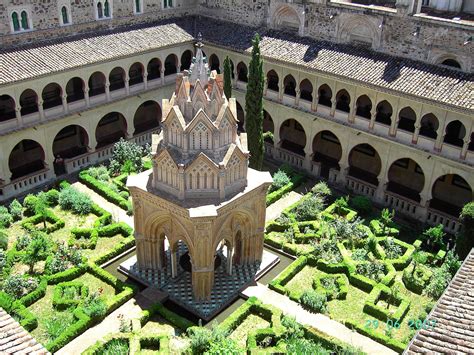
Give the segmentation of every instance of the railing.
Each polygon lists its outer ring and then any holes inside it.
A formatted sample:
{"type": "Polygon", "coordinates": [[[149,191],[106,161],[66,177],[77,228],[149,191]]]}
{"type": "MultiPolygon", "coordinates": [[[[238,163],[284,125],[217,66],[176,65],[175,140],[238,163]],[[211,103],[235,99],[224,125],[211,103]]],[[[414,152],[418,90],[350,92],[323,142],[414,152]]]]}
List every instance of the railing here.
{"type": "Polygon", "coordinates": [[[278,100],[279,93],[276,91],[269,89],[267,89],[265,97],[269,99],[276,100],[278,100]]]}
{"type": "Polygon", "coordinates": [[[147,144],[151,144],[152,140],[152,135],[156,129],[154,129],[144,132],[141,133],[131,138],[130,140],[135,143],[139,145],[143,146],[147,144]]]}
{"type": "Polygon", "coordinates": [[[4,197],[9,198],[10,196],[17,195],[21,193],[29,190],[33,188],[41,185],[45,183],[49,180],[52,175],[52,171],[47,168],[19,178],[11,181],[9,184],[2,187],[4,197]]]}
{"type": "Polygon", "coordinates": [[[112,156],[114,145],[115,144],[112,144],[98,149],[96,149],[97,159],[98,162],[104,161],[108,159],[112,156]]]}
{"type": "Polygon", "coordinates": [[[453,234],[457,233],[461,229],[461,224],[458,218],[449,215],[437,210],[431,209],[433,208],[428,208],[427,223],[431,225],[437,225],[441,224],[444,225],[446,231],[453,234]]]}
{"type": "Polygon", "coordinates": [[[328,178],[329,183],[336,184],[339,177],[340,172],[339,170],[334,168],[330,168],[329,171],[329,180],[328,178]]]}
{"type": "Polygon", "coordinates": [[[313,176],[318,177],[320,176],[321,172],[321,163],[316,161],[311,161],[310,172],[313,176]]]}
{"type": "Polygon", "coordinates": [[[385,191],[384,196],[384,201],[386,205],[391,207],[397,211],[405,214],[414,215],[417,211],[417,209],[421,207],[419,203],[397,194],[389,191],[385,191]]]}
{"type": "Polygon", "coordinates": [[[274,155],[274,146],[273,144],[268,142],[264,142],[264,152],[265,154],[268,158],[273,159],[274,155]]]}
{"type": "Polygon", "coordinates": [[[70,159],[65,159],[65,164],[66,172],[69,174],[78,171],[87,166],[91,164],[90,155],[92,154],[88,153],[86,153],[70,159]]]}
{"type": "Polygon", "coordinates": [[[365,195],[370,197],[374,197],[377,186],[371,184],[365,181],[360,180],[354,177],[348,175],[346,178],[346,184],[347,188],[353,191],[357,194],[360,194],[365,195]]]}
{"type": "Polygon", "coordinates": [[[303,165],[304,157],[301,156],[297,154],[282,148],[277,148],[278,152],[277,155],[279,160],[283,161],[295,167],[302,168],[303,168],[303,165]]]}

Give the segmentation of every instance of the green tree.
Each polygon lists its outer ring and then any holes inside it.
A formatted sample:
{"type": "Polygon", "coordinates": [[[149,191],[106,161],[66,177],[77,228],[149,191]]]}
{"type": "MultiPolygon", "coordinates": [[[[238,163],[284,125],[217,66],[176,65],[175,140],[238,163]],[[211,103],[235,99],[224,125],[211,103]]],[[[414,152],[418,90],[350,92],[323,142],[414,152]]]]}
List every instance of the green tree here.
{"type": "Polygon", "coordinates": [[[50,243],[45,233],[37,232],[33,234],[32,242],[28,246],[25,254],[23,258],[23,262],[30,267],[29,272],[31,275],[33,272],[34,266],[38,261],[43,260],[47,257],[50,249],[50,243]]]}
{"type": "Polygon", "coordinates": [[[423,232],[423,236],[426,241],[428,245],[439,246],[437,247],[443,248],[445,245],[443,239],[445,235],[444,230],[444,228],[442,224],[437,225],[439,226],[432,227],[428,229],[423,232]]]}
{"type": "Polygon", "coordinates": [[[259,45],[260,37],[257,32],[253,40],[252,57],[249,66],[249,73],[246,96],[246,117],[245,124],[248,137],[248,147],[251,155],[250,157],[249,166],[254,169],[261,170],[263,163],[264,148],[263,139],[263,91],[264,85],[263,62],[260,53],[259,45]]]}
{"type": "Polygon", "coordinates": [[[464,259],[472,248],[474,248],[474,202],[470,202],[465,204],[462,210],[460,215],[460,219],[462,223],[462,228],[456,237],[457,237],[456,244],[456,250],[461,259],[464,259]]]}
{"type": "Polygon", "coordinates": [[[425,252],[419,251],[417,251],[413,253],[412,258],[413,265],[412,274],[413,275],[415,271],[418,264],[425,264],[427,260],[427,255],[425,252]]]}
{"type": "Polygon", "coordinates": [[[127,175],[131,171],[137,172],[141,172],[143,168],[142,158],[145,154],[146,150],[137,144],[133,142],[124,140],[123,138],[120,138],[119,142],[115,143],[114,145],[112,158],[110,159],[109,170],[114,174],[127,173],[127,175]],[[128,170],[124,172],[124,165],[126,170],[128,170]]]}
{"type": "Polygon", "coordinates": [[[394,210],[390,211],[390,210],[385,208],[385,209],[382,210],[379,220],[381,222],[383,230],[383,234],[385,235],[388,228],[389,228],[393,221],[394,215],[395,217],[395,212],[394,210]]]}
{"type": "Polygon", "coordinates": [[[48,206],[48,205],[45,194],[41,192],[38,196],[38,198],[34,207],[35,213],[35,215],[39,215],[41,217],[41,221],[43,222],[44,229],[46,229],[47,228],[46,221],[48,206]]]}
{"type": "Polygon", "coordinates": [[[224,59],[224,92],[228,100],[229,98],[230,100],[232,93],[232,81],[231,72],[232,70],[231,66],[231,62],[228,56],[224,59]]]}

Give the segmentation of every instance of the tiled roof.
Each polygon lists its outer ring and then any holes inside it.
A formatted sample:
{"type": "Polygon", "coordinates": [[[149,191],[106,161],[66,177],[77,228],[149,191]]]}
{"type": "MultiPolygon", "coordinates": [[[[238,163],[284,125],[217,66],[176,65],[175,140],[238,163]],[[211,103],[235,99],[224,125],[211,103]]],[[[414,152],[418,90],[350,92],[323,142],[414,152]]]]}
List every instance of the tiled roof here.
{"type": "Polygon", "coordinates": [[[271,30],[263,27],[257,28],[234,24],[209,18],[185,17],[139,27],[135,26],[124,29],[65,38],[25,47],[0,51],[0,85],[63,70],[113,59],[167,46],[190,41],[198,31],[202,32],[204,41],[213,44],[241,52],[250,52],[253,35],[256,31],[262,36],[261,51],[265,58],[308,69],[353,80],[361,85],[372,86],[420,97],[461,108],[474,110],[474,74],[466,73],[407,59],[397,58],[361,47],[339,44],[308,38],[302,38],[294,34],[271,30]]]}
{"type": "Polygon", "coordinates": [[[370,50],[364,47],[333,43],[300,36],[295,34],[261,28],[252,28],[241,25],[237,26],[221,21],[207,19],[196,25],[197,30],[203,33],[203,41],[240,51],[251,52],[251,40],[257,31],[261,37],[261,54],[266,58],[287,63],[354,80],[364,84],[374,85],[379,87],[425,98],[468,109],[474,109],[474,75],[417,61],[402,58],[398,58],[370,50]]]}
{"type": "Polygon", "coordinates": [[[0,307],[0,354],[49,354],[49,352],[30,335],[22,326],[0,307]]]}
{"type": "Polygon", "coordinates": [[[423,329],[418,332],[410,344],[405,354],[429,353],[442,353],[457,354],[461,353],[470,354],[474,354],[474,248],[469,255],[432,311],[429,318],[437,321],[436,326],[431,330],[423,329]]]}
{"type": "Polygon", "coordinates": [[[194,39],[191,35],[181,28],[173,23],[164,23],[160,25],[135,27],[119,31],[108,31],[53,40],[38,43],[33,46],[18,47],[0,50],[0,85],[26,79],[30,79],[42,75],[61,71],[131,55],[185,42],[194,39]]]}

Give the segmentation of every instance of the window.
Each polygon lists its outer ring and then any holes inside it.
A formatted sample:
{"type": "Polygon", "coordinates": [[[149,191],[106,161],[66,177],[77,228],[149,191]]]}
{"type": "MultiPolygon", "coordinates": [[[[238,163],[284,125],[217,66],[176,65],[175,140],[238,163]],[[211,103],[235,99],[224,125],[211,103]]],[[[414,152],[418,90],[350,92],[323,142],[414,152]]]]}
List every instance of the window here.
{"type": "Polygon", "coordinates": [[[103,1],[102,0],[98,1],[97,0],[95,1],[96,7],[96,19],[107,19],[112,17],[112,1],[107,0],[103,1]]]}
{"type": "Polygon", "coordinates": [[[143,13],[143,6],[142,1],[144,0],[135,0],[134,3],[134,12],[135,14],[139,14],[143,13]]]}
{"type": "Polygon", "coordinates": [[[61,12],[62,24],[69,24],[68,12],[66,6],[64,6],[61,8],[61,12]]]}
{"type": "Polygon", "coordinates": [[[11,28],[12,32],[18,32],[30,30],[32,27],[29,16],[27,11],[23,9],[19,9],[21,10],[11,12],[11,28]]]}
{"type": "Polygon", "coordinates": [[[169,8],[173,7],[173,3],[172,0],[163,0],[163,8],[169,8]]]}

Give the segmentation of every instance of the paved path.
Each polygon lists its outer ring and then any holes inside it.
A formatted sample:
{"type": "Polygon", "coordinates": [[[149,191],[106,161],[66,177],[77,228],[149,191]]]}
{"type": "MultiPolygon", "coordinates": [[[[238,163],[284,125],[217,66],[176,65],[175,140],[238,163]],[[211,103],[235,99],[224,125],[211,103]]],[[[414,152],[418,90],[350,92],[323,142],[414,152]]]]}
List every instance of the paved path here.
{"type": "Polygon", "coordinates": [[[396,352],[363,335],[351,330],[342,324],[324,315],[311,313],[302,308],[299,304],[259,283],[255,286],[251,286],[245,289],[242,293],[248,297],[254,296],[266,303],[281,309],[284,314],[288,314],[294,316],[299,323],[308,325],[344,342],[361,349],[368,354],[381,354],[386,355],[397,354],[396,352]]]}
{"type": "Polygon", "coordinates": [[[266,222],[276,219],[281,213],[287,207],[301,199],[303,196],[300,194],[293,191],[292,191],[286,195],[282,198],[278,200],[274,203],[267,207],[266,212],[266,222]]]}
{"type": "Polygon", "coordinates": [[[80,182],[77,182],[72,185],[78,190],[83,192],[87,194],[91,197],[92,201],[104,209],[112,214],[112,220],[117,221],[125,222],[133,228],[134,226],[134,221],[132,216],[128,216],[124,210],[112,203],[108,201],[94,191],[89,188],[80,182]]]}

